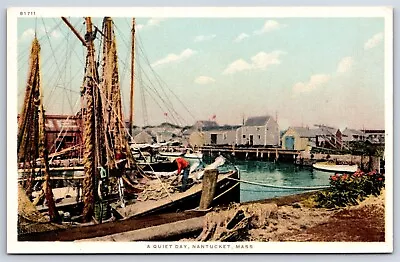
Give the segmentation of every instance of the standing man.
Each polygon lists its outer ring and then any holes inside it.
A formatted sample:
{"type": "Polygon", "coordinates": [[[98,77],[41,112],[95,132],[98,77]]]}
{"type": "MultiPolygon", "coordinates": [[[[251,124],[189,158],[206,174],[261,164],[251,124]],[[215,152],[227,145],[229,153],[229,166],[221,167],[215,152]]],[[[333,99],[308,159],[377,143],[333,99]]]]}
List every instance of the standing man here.
{"type": "Polygon", "coordinates": [[[182,185],[181,190],[181,192],[182,192],[186,191],[186,188],[189,174],[190,168],[189,162],[183,158],[179,157],[173,161],[177,166],[178,170],[176,175],[180,175],[183,169],[182,185]]]}

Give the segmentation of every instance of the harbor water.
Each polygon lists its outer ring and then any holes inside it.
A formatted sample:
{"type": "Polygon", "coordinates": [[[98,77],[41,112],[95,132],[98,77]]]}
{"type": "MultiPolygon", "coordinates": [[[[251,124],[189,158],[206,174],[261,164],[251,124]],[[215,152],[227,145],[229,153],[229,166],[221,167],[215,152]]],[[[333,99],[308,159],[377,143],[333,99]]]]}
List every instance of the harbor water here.
{"type": "MultiPolygon", "coordinates": [[[[241,180],[277,186],[298,187],[310,187],[325,186],[329,185],[329,178],[332,173],[320,171],[309,167],[301,167],[290,163],[276,162],[278,163],[262,161],[235,161],[233,164],[240,169],[240,178],[241,180]]],[[[297,194],[305,192],[310,192],[310,190],[288,189],[275,188],[249,184],[245,183],[241,183],[241,193],[240,198],[241,202],[253,201],[277,197],[297,194]]]]}

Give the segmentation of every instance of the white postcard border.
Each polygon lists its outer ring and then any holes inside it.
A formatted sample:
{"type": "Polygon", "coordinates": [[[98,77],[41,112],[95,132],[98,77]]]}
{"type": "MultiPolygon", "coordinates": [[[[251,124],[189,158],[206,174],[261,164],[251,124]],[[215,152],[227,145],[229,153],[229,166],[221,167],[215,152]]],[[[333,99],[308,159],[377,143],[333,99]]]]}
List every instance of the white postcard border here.
{"type": "Polygon", "coordinates": [[[73,8],[67,7],[48,8],[27,7],[9,8],[7,12],[7,174],[7,253],[168,253],[380,253],[393,251],[393,91],[393,11],[391,7],[241,7],[237,8],[233,7],[134,7],[130,8],[126,7],[113,8],[109,7],[98,8],[88,7],[73,8]],[[22,17],[19,12],[34,12],[39,17],[85,16],[140,17],[383,17],[385,21],[385,125],[386,135],[385,140],[386,180],[385,224],[386,228],[385,238],[386,242],[373,243],[335,242],[322,243],[254,242],[227,243],[233,246],[228,248],[209,247],[213,245],[220,245],[224,243],[162,242],[132,242],[128,243],[100,242],[17,242],[17,186],[12,174],[17,174],[16,154],[17,114],[17,18],[22,17]],[[210,245],[203,248],[179,248],[174,245],[210,245]],[[242,248],[236,248],[236,245],[249,246],[242,248]],[[170,249],[167,245],[172,245],[170,249]]]}

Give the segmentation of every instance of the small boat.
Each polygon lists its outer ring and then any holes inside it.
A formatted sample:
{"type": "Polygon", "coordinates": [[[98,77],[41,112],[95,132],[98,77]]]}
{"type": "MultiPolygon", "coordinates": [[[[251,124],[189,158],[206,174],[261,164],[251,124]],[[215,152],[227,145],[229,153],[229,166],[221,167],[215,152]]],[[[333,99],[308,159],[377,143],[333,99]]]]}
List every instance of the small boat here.
{"type": "MultiPolygon", "coordinates": [[[[123,207],[117,206],[115,209],[124,219],[132,217],[144,216],[152,214],[159,214],[172,212],[176,212],[193,209],[198,209],[202,192],[202,182],[198,183],[194,183],[187,191],[181,193],[177,192],[171,193],[169,196],[162,199],[147,199],[139,201],[136,201],[123,207]]],[[[220,172],[218,176],[215,194],[211,206],[214,207],[218,205],[231,203],[234,202],[240,202],[240,182],[236,181],[240,178],[239,172],[236,170],[225,172],[220,172]]],[[[157,184],[157,181],[153,182],[157,184]]]]}
{"type": "Polygon", "coordinates": [[[167,152],[161,151],[157,153],[161,156],[167,157],[171,159],[178,158],[178,157],[182,157],[188,159],[192,159],[201,160],[203,156],[204,155],[200,152],[167,152]]]}
{"type": "Polygon", "coordinates": [[[329,162],[321,162],[313,164],[313,168],[323,171],[332,172],[345,173],[345,172],[349,173],[353,173],[357,171],[359,166],[355,165],[337,164],[329,162]]]}

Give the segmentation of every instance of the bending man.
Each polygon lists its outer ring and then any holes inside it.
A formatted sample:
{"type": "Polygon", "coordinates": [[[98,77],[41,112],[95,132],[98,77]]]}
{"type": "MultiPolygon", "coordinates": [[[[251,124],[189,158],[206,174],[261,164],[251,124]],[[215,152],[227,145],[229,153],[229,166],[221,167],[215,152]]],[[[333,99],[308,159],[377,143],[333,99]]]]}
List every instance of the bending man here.
{"type": "Polygon", "coordinates": [[[179,157],[173,161],[177,166],[178,170],[176,175],[180,175],[183,170],[182,184],[181,191],[182,192],[186,191],[187,184],[190,168],[189,162],[183,158],[179,157]]]}

